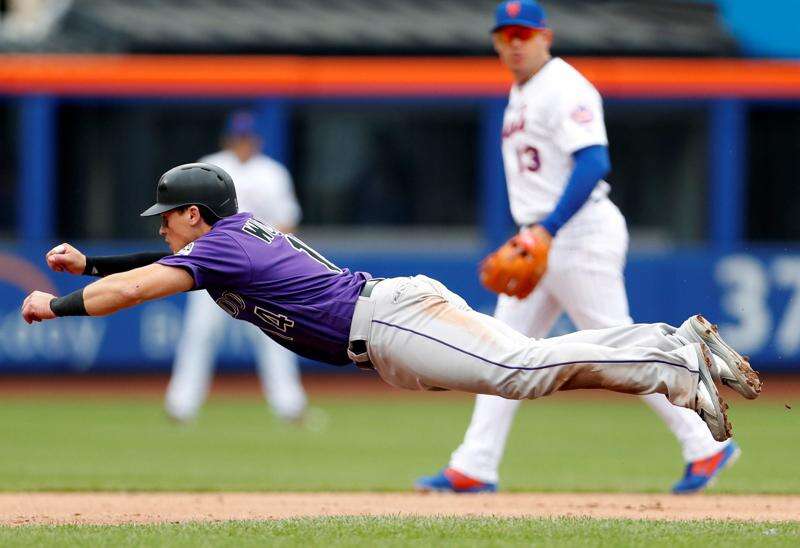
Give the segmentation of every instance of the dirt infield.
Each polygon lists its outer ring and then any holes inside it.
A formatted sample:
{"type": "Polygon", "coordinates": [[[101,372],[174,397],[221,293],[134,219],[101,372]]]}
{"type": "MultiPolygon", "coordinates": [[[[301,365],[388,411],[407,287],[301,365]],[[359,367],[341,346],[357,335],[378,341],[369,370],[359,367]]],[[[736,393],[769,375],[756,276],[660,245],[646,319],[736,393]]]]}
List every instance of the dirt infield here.
{"type": "Polygon", "coordinates": [[[567,516],[574,517],[652,519],[665,520],[729,519],[755,521],[800,521],[800,496],[732,495],[679,496],[638,494],[547,494],[519,493],[467,496],[402,493],[73,493],[0,493],[0,525],[63,524],[137,524],[170,522],[279,519],[297,517],[355,515],[415,515],[547,517],[567,516]]]}

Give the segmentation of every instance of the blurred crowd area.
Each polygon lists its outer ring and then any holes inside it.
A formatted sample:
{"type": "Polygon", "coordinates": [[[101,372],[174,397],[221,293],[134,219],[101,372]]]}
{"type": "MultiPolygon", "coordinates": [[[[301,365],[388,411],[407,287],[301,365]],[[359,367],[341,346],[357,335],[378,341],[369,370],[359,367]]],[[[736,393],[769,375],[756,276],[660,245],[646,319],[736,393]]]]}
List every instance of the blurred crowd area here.
{"type": "MultiPolygon", "coordinates": [[[[0,1],[0,53],[114,53],[384,55],[390,64],[394,55],[492,56],[489,32],[493,0],[369,1],[353,0],[301,2],[244,0],[227,1],[9,0],[0,1]]],[[[480,170],[481,108],[472,101],[356,100],[295,100],[284,96],[285,135],[278,151],[268,138],[264,147],[287,165],[294,178],[305,227],[440,227],[457,234],[480,234],[476,227],[482,222],[480,170]]],[[[135,239],[152,237],[153,227],[136,219],[136,212],[151,200],[153,180],[172,165],[192,161],[217,149],[226,114],[237,108],[262,108],[257,100],[187,98],[183,100],[85,97],[59,100],[55,108],[54,195],[56,202],[54,227],[59,239],[135,239]]],[[[627,217],[635,246],[707,242],[710,237],[707,218],[716,198],[709,189],[710,173],[724,169],[712,155],[712,101],[685,99],[668,101],[634,98],[606,100],[606,117],[612,156],[612,197],[627,217]]],[[[795,43],[782,37],[783,20],[800,14],[794,2],[779,3],[770,15],[772,42],[763,37],[764,12],[748,1],[543,1],[556,35],[554,53],[572,56],[660,56],[701,58],[787,56],[798,54],[795,43]],[[754,25],[741,24],[746,15],[754,25]]],[[[800,168],[800,101],[784,99],[749,101],[743,107],[744,240],[783,241],[800,239],[800,202],[792,197],[800,168]]],[[[0,238],[18,238],[24,149],[20,136],[20,96],[0,96],[0,238]]]]}

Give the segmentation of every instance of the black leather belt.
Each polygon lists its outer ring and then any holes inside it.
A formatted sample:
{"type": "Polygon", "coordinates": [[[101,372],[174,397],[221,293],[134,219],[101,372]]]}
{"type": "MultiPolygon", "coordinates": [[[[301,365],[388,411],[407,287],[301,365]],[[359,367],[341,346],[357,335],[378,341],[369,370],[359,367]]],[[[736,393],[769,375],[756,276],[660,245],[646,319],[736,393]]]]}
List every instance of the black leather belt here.
{"type": "MultiPolygon", "coordinates": [[[[360,355],[367,353],[367,341],[359,339],[360,340],[353,340],[349,342],[349,349],[353,354],[360,355]]],[[[360,293],[360,297],[369,298],[371,295],[374,289],[384,278],[372,278],[366,282],[360,293]]],[[[364,361],[358,362],[354,362],[357,367],[364,369],[374,370],[374,366],[368,358],[364,361]]]]}

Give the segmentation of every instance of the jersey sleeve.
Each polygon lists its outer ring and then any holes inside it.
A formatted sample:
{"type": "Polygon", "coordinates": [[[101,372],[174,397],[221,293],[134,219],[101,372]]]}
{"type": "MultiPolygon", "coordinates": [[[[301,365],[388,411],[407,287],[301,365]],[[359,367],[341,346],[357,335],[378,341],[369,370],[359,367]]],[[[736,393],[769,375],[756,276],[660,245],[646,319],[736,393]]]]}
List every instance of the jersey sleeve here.
{"type": "Polygon", "coordinates": [[[596,145],[607,146],[608,142],[604,120],[602,100],[598,92],[587,83],[582,83],[570,91],[562,94],[552,120],[553,140],[562,152],[569,155],[583,148],[596,145]]]}
{"type": "Polygon", "coordinates": [[[210,287],[240,285],[249,283],[252,276],[252,269],[249,257],[239,243],[232,237],[224,233],[216,233],[212,231],[191,243],[176,253],[163,258],[156,262],[168,266],[182,268],[191,274],[195,284],[194,289],[204,289],[210,287]]]}

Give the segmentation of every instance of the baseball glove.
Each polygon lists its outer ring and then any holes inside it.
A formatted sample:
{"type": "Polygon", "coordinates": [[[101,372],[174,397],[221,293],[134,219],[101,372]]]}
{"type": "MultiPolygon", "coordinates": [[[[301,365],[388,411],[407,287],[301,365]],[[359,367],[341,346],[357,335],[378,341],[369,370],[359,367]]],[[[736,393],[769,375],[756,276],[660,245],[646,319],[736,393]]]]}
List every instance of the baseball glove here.
{"type": "Polygon", "coordinates": [[[528,230],[523,230],[509,240],[498,249],[483,260],[480,267],[480,281],[488,289],[496,293],[501,293],[522,299],[529,295],[536,286],[546,271],[548,255],[550,244],[541,239],[536,237],[528,230]]]}

